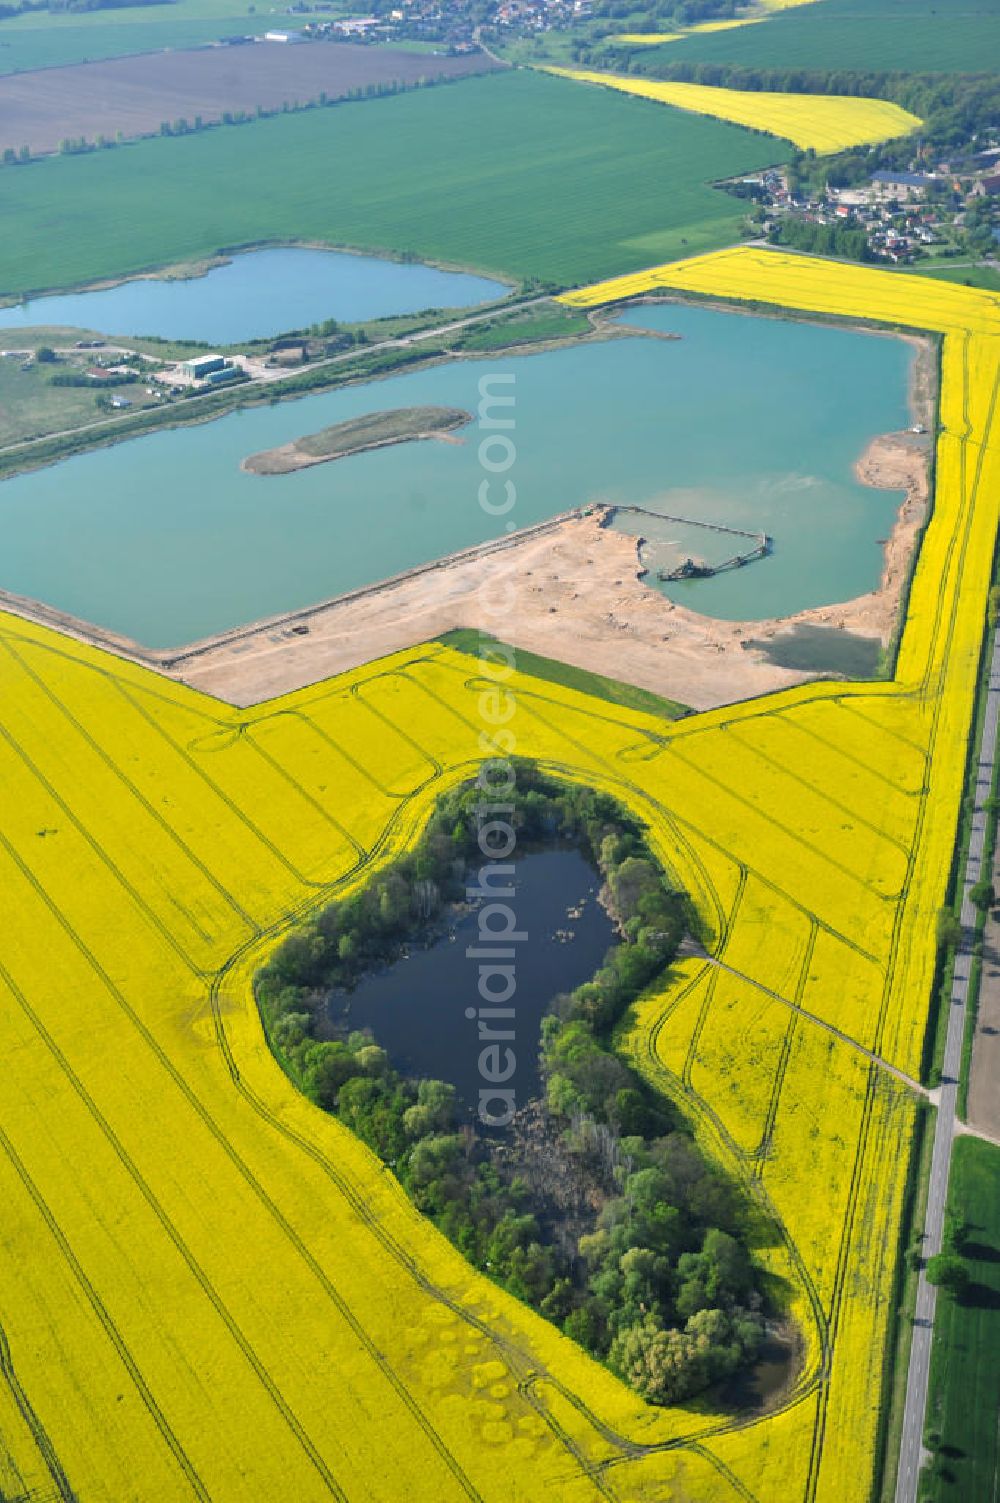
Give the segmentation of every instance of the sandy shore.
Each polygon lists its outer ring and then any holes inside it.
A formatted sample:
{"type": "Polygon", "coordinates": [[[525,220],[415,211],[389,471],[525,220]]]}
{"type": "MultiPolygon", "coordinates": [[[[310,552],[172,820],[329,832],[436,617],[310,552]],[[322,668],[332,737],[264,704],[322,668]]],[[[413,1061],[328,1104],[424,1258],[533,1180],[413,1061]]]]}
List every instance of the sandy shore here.
{"type": "Polygon", "coordinates": [[[917,446],[908,435],[891,435],[875,440],[858,463],[858,476],[867,484],[907,491],[886,549],[882,579],[876,591],[840,605],[803,611],[792,617],[752,623],[714,620],[672,603],[641,581],[636,539],[605,527],[602,514],[570,518],[484,555],[473,555],[369,592],[241,632],[172,663],[170,674],[238,705],[250,705],[458,627],[478,628],[485,623],[480,599],[495,593],[501,579],[514,583],[513,603],[498,634],[519,647],[627,681],[700,709],[761,694],[815,676],[770,664],[763,652],[743,647],[748,638],[768,640],[803,623],[843,629],[888,643],[894,630],[914,542],[927,508],[927,445],[917,446]]]}
{"type": "MultiPolygon", "coordinates": [[[[264,620],[176,650],[159,653],[40,603],[0,591],[0,607],[151,667],[238,706],[252,705],[461,627],[488,628],[517,647],[634,684],[700,710],[734,702],[815,678],[818,673],[780,667],[750,642],[773,643],[802,625],[842,630],[888,646],[895,634],[916,540],[927,513],[930,438],[903,431],[874,438],[854,468],[865,485],[906,492],[886,544],[880,586],[864,596],[782,618],[733,622],[708,617],[673,603],[643,581],[638,539],[607,527],[608,507],[567,515],[315,607],[264,620]],[[512,598],[501,625],[481,604],[504,590],[512,598]]],[[[915,421],[932,429],[936,404],[936,350],[929,338],[871,330],[878,337],[905,337],[916,349],[909,400],[915,421]]],[[[597,310],[592,338],[630,335],[633,330],[606,325],[597,310]]]]}
{"type": "Polygon", "coordinates": [[[926,513],[928,443],[903,433],[876,438],[858,462],[857,475],[865,484],[907,491],[885,550],[884,570],[878,589],[842,604],[807,610],[790,617],[750,622],[719,621],[673,603],[642,581],[637,539],[606,527],[606,508],[554,521],[388,583],[171,652],[157,653],[41,604],[0,592],[0,606],[149,666],[238,706],[249,706],[460,627],[489,627],[515,646],[630,682],[701,710],[758,695],[817,676],[773,665],[763,652],[743,646],[750,638],[767,641],[804,623],[842,629],[888,643],[894,632],[915,539],[926,513]],[[502,627],[482,609],[481,600],[496,596],[501,587],[514,590],[502,627]]]}

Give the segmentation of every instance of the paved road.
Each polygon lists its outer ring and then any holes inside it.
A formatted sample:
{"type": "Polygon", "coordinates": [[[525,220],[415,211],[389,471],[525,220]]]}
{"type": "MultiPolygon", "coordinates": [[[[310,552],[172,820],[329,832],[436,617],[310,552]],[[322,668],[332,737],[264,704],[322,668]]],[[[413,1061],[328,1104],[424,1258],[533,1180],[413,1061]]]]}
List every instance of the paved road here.
{"type": "MultiPolygon", "coordinates": [[[[520,311],[551,300],[549,294],[514,300],[498,308],[491,309],[406,335],[352,348],[338,354],[289,371],[287,367],[264,373],[247,384],[237,386],[234,390],[251,397],[264,384],[292,380],[295,376],[335,366],[389,349],[403,349],[511,312],[520,311]]],[[[52,432],[31,440],[22,440],[0,447],[0,455],[28,450],[53,440],[96,430],[114,431],[116,420],[101,419],[66,430],[52,432]]],[[[204,390],[155,409],[147,409],[163,413],[163,427],[170,427],[172,414],[202,400],[204,390]]],[[[144,434],[156,430],[154,425],[139,430],[144,434]]],[[[122,434],[123,439],[130,436],[127,428],[122,434]]],[[[359,376],[359,384],[365,380],[364,376],[359,376]]],[[[224,416],[227,412],[218,412],[216,416],[224,416]]]]}
{"type": "MultiPolygon", "coordinates": [[[[955,965],[938,1113],[936,1121],[930,1181],[922,1247],[925,1259],[941,1251],[951,1153],[956,1132],[957,1096],[965,1031],[972,943],[978,913],[968,897],[970,887],[981,879],[986,821],[985,803],[989,796],[997,743],[998,714],[1000,710],[1000,637],[998,633],[990,666],[989,689],[977,770],[973,821],[965,872],[961,915],[963,937],[955,965]]],[[[916,1503],[921,1465],[936,1293],[921,1271],[918,1286],[895,1498],[896,1503],[916,1503]]]]}

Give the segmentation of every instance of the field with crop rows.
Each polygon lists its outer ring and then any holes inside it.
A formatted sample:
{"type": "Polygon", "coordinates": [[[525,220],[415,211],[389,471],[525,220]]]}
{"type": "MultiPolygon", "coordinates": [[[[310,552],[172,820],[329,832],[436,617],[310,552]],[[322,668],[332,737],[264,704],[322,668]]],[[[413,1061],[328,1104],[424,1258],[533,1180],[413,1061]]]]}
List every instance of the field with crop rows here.
{"type": "MultiPolygon", "coordinates": [[[[171,48],[176,49],[202,47],[225,36],[258,33],[267,30],[269,10],[255,11],[252,0],[170,0],[170,4],[134,5],[105,9],[27,10],[18,15],[0,19],[0,75],[171,48]]],[[[303,23],[304,17],[283,16],[281,26],[294,28],[303,23]]]]}
{"type": "Polygon", "coordinates": [[[662,63],[684,62],[726,63],[755,67],[934,72],[966,72],[995,71],[1000,64],[1000,10],[992,0],[818,0],[770,17],[765,25],[734,28],[714,33],[696,32],[663,46],[662,63]]]}
{"type": "Polygon", "coordinates": [[[655,46],[689,36],[728,30],[761,23],[767,17],[746,17],[742,18],[699,23],[680,31],[669,32],[623,33],[608,38],[608,42],[645,46],[655,46]]]}
{"type": "MultiPolygon", "coordinates": [[[[767,13],[696,23],[679,31],[663,32],[625,32],[606,38],[609,42],[644,46],[653,46],[683,38],[717,33],[759,24],[769,19],[767,13]]],[[[774,12],[791,8],[799,5],[815,3],[815,0],[761,0],[762,10],[774,12]]]]}
{"type": "Polygon", "coordinates": [[[865,144],[872,144],[905,135],[921,126],[920,120],[894,103],[877,99],[801,94],[746,91],[681,82],[659,81],[581,70],[548,69],[561,76],[623,92],[699,114],[710,115],[791,141],[797,148],[826,154],[865,144]]]}
{"type": "Polygon", "coordinates": [[[28,75],[0,77],[0,135],[4,144],[18,149],[26,144],[33,155],[55,152],[63,138],[114,141],[119,133],[126,139],[158,133],[162,122],[219,122],[226,113],[282,110],[282,106],[346,97],[350,91],[388,84],[413,85],[422,79],[453,78],[495,69],[493,61],[481,53],[466,57],[428,57],[397,49],[328,43],[297,48],[278,45],[172,51],[36,71],[28,75]]]}
{"type": "MultiPolygon", "coordinates": [[[[667,990],[639,1006],[622,1046],[690,1116],[701,1138],[780,1228],[758,1252],[781,1284],[802,1338],[802,1367],[775,1411],[748,1424],[706,1408],[651,1410],[554,1329],[476,1274],[408,1203],[391,1175],[344,1128],[299,1097],[267,1051],[250,986],[254,970],[289,927],[411,845],[439,792],[471,774],[481,758],[481,680],[468,654],[430,644],[243,712],[12,616],[0,618],[3,954],[0,1041],[8,1068],[0,1101],[0,1478],[6,1494],[94,1503],[264,1499],[506,1503],[681,1503],[864,1503],[873,1459],[901,1204],[933,958],[933,931],[950,864],[1000,497],[998,313],[994,299],[962,288],[773,253],[736,251],[664,268],[659,283],[824,313],[921,323],[945,334],[937,500],[917,569],[894,681],[813,685],[671,723],[537,679],[514,677],[516,748],[561,776],[610,790],[640,815],[661,858],[698,903],[715,958],[683,960],[667,990]]],[[[595,302],[625,290],[614,283],[575,299],[595,302]]]]}
{"type": "Polygon", "coordinates": [[[80,157],[59,156],[9,171],[3,178],[5,234],[0,241],[0,296],[79,285],[208,255],[222,247],[291,239],[401,252],[517,278],[537,276],[564,286],[731,241],[737,237],[741,205],[709,183],[772,162],[775,145],[724,123],[592,91],[536,72],[499,73],[398,96],[316,110],[177,138],[148,140],[80,157]]]}

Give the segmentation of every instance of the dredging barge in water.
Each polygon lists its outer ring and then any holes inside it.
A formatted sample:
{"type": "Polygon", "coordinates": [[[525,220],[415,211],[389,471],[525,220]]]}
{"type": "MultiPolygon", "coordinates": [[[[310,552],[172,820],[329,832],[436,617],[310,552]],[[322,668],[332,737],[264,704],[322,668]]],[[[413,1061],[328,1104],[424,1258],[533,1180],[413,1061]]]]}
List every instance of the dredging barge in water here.
{"type": "MultiPolygon", "coordinates": [[[[721,573],[743,567],[770,554],[773,549],[773,539],[764,532],[752,532],[703,521],[666,514],[635,505],[618,505],[612,509],[616,512],[629,512],[689,527],[698,527],[737,538],[750,540],[753,546],[731,556],[716,564],[711,564],[689,557],[672,569],[657,569],[656,578],[663,582],[708,578],[721,573]]],[[[647,539],[639,538],[640,548],[647,539]]]]}

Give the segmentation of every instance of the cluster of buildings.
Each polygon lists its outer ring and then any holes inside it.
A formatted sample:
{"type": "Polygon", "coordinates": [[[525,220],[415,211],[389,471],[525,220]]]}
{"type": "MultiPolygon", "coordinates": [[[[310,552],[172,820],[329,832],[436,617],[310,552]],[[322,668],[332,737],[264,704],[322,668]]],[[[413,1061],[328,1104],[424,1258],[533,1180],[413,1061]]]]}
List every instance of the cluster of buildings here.
{"type": "Polygon", "coordinates": [[[433,42],[452,55],[477,51],[479,28],[516,34],[530,34],[568,25],[592,14],[592,0],[493,0],[485,14],[481,0],[395,0],[390,9],[380,7],[378,13],[347,16],[322,14],[335,9],[330,0],[292,0],[283,13],[289,17],[316,16],[303,24],[287,25],[277,20],[260,36],[243,35],[221,38],[219,45],[235,46],[255,42],[278,43],[290,45],[319,41],[381,42],[411,40],[433,42]]]}
{"type": "MultiPolygon", "coordinates": [[[[401,0],[400,4],[384,14],[370,14],[309,21],[300,27],[288,28],[275,25],[259,36],[237,35],[221,38],[217,45],[234,46],[258,42],[292,45],[324,41],[366,43],[409,40],[431,41],[440,44],[441,50],[453,55],[478,51],[479,47],[474,37],[472,23],[443,9],[433,0],[401,0]]],[[[315,10],[331,10],[329,5],[316,5],[315,10]]],[[[294,5],[289,13],[296,13],[294,5]]]]}
{"type": "MultiPolygon", "coordinates": [[[[241,362],[234,358],[212,353],[194,357],[181,363],[179,369],[187,379],[187,383],[199,388],[212,388],[243,377],[246,373],[241,362]]],[[[164,379],[176,380],[176,371],[164,379]]]]}
{"type": "Polygon", "coordinates": [[[761,207],[763,232],[780,238],[783,223],[792,218],[818,225],[864,232],[868,256],[902,265],[927,256],[967,254],[979,258],[1000,255],[1000,148],[990,148],[971,156],[937,164],[934,170],[874,171],[865,182],[843,187],[801,188],[782,171],[772,170],[745,180],[761,207]]]}
{"type": "Polygon", "coordinates": [[[500,30],[515,30],[522,33],[546,31],[556,26],[564,26],[576,20],[592,15],[592,0],[501,0],[491,23],[500,30]]]}
{"type": "Polygon", "coordinates": [[[876,172],[866,187],[827,190],[826,203],[816,205],[813,215],[820,222],[832,222],[865,231],[867,247],[872,256],[898,264],[907,264],[928,247],[942,244],[947,238],[948,212],[943,208],[930,207],[926,202],[927,191],[935,179],[928,175],[913,173],[876,172]]]}

